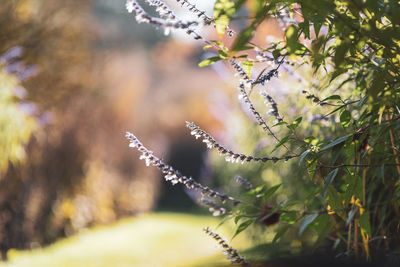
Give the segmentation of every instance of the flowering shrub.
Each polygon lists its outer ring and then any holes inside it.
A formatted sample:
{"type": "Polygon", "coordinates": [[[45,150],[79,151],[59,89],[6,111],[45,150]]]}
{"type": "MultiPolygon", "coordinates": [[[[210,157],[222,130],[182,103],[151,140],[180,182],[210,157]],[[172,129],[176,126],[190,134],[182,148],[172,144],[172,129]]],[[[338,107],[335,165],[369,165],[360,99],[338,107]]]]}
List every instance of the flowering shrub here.
{"type": "MultiPolygon", "coordinates": [[[[221,60],[230,65],[240,78],[238,84],[239,101],[244,104],[251,117],[274,145],[272,149],[266,148],[256,154],[271,153],[267,156],[247,155],[233,151],[216,141],[216,139],[193,123],[187,121],[187,126],[196,139],[200,137],[209,149],[215,150],[229,162],[264,164],[291,161],[291,167],[299,169],[289,175],[294,184],[301,180],[307,189],[305,194],[293,194],[278,202],[276,196],[283,185],[268,187],[268,183],[256,177],[245,179],[241,177],[236,178],[246,192],[235,196],[226,195],[199,183],[167,165],[141,144],[132,133],[127,134],[131,147],[137,148],[148,165],[157,166],[165,175],[165,179],[173,183],[184,183],[189,189],[199,190],[202,194],[204,203],[214,215],[224,215],[226,220],[232,218],[237,225],[235,236],[254,224],[272,225],[279,224],[272,242],[277,242],[291,229],[296,229],[298,239],[308,232],[314,232],[314,237],[305,242],[305,246],[312,244],[314,248],[330,245],[338,256],[354,257],[368,261],[382,251],[385,255],[400,248],[399,230],[400,226],[400,161],[399,157],[400,111],[398,106],[400,91],[400,4],[396,1],[368,1],[354,0],[332,1],[324,0],[316,2],[305,0],[293,1],[237,0],[216,0],[212,18],[187,0],[175,0],[196,16],[198,20],[183,22],[163,1],[147,0],[143,2],[156,7],[159,17],[151,17],[136,0],[128,0],[126,6],[129,12],[135,13],[137,21],[151,24],[168,32],[172,29],[184,30],[188,36],[204,43],[204,50],[215,50],[216,55],[200,62],[199,66],[204,67],[221,60]],[[277,79],[282,72],[294,76],[304,66],[309,66],[312,73],[312,81],[307,81],[299,75],[297,85],[300,89],[302,98],[309,101],[309,112],[317,111],[308,122],[302,117],[292,117],[279,110],[271,89],[264,87],[273,79],[277,79]],[[270,42],[265,46],[255,44],[252,39],[257,34],[261,24],[270,19],[278,21],[284,33],[283,40],[270,42]],[[226,36],[233,38],[232,42],[209,40],[200,33],[200,27],[213,27],[220,37],[226,36]],[[244,18],[247,25],[237,33],[229,23],[244,18]],[[269,108],[267,117],[262,116],[260,98],[269,108]],[[253,91],[260,91],[261,98],[254,97],[253,91]]],[[[234,254],[228,253],[233,262],[242,262],[242,258],[233,250],[234,254]]],[[[206,232],[219,241],[220,237],[207,228],[206,232]]],[[[231,249],[224,241],[222,247],[231,249]]],[[[301,100],[294,103],[300,105],[301,100]]]]}

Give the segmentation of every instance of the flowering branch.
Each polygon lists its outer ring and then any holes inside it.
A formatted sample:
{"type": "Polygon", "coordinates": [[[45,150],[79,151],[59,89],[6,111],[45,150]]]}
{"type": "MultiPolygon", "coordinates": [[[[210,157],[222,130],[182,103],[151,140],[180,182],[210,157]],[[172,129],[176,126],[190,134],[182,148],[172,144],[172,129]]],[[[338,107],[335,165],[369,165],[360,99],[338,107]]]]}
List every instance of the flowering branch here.
{"type": "MultiPolygon", "coordinates": [[[[199,24],[195,21],[184,22],[179,20],[166,20],[158,18],[152,17],[146,13],[146,11],[140,6],[136,0],[127,0],[126,5],[126,7],[129,13],[132,13],[134,10],[136,14],[136,19],[138,23],[144,22],[147,23],[160,27],[167,29],[167,30],[171,28],[180,29],[186,29],[190,27],[191,26],[199,24]]],[[[168,10],[170,9],[164,4],[165,6],[160,7],[158,1],[151,1],[149,2],[153,2],[152,5],[156,5],[163,10],[168,10]],[[164,8],[168,8],[168,9],[164,9],[164,8]]],[[[164,11],[167,12],[169,11],[164,11]]]]}
{"type": "Polygon", "coordinates": [[[268,114],[275,117],[278,122],[282,122],[283,120],[280,115],[279,112],[276,101],[266,92],[262,90],[261,95],[267,100],[263,103],[268,104],[272,105],[271,106],[271,108],[268,113],[268,114]]]}
{"type": "MultiPolygon", "coordinates": [[[[245,87],[243,83],[242,83],[238,86],[238,90],[239,89],[241,94],[240,96],[249,107],[249,109],[252,113],[256,119],[258,123],[266,133],[270,135],[271,135],[279,144],[280,140],[272,131],[260,114],[255,108],[245,90],[245,87]]],[[[289,150],[287,146],[284,143],[283,146],[288,150],[289,150]]]]}
{"type": "Polygon", "coordinates": [[[176,170],[171,166],[165,163],[160,159],[152,154],[154,153],[149,150],[138,140],[136,136],[129,132],[126,132],[126,137],[130,142],[129,147],[135,148],[142,153],[139,159],[144,159],[146,163],[146,166],[154,166],[161,170],[164,175],[165,180],[170,182],[174,185],[178,183],[184,184],[187,188],[196,190],[200,191],[203,195],[207,195],[211,197],[219,199],[223,204],[228,200],[232,201],[234,206],[238,205],[241,201],[232,197],[218,192],[212,189],[197,182],[190,177],[183,176],[178,170],[176,170]]]}
{"type": "Polygon", "coordinates": [[[226,213],[226,209],[225,208],[220,206],[215,202],[212,200],[205,198],[201,198],[200,202],[204,205],[208,207],[209,207],[209,211],[211,212],[213,216],[220,216],[225,214],[226,213]]]}
{"type": "Polygon", "coordinates": [[[236,176],[235,177],[235,181],[245,188],[245,189],[249,190],[254,188],[252,184],[249,180],[238,175],[236,176]]]}
{"type": "Polygon", "coordinates": [[[246,154],[235,153],[221,145],[208,133],[203,130],[193,123],[191,122],[186,122],[186,126],[191,130],[191,135],[194,135],[196,139],[202,137],[205,144],[206,142],[208,149],[216,149],[220,155],[225,156],[226,161],[231,162],[241,162],[241,163],[254,161],[258,162],[259,161],[264,162],[271,161],[276,162],[280,160],[285,160],[285,161],[298,156],[286,155],[288,156],[277,158],[279,157],[257,157],[245,155],[246,154]]]}
{"type": "MultiPolygon", "coordinates": [[[[212,18],[207,15],[205,11],[199,10],[195,5],[191,3],[187,0],[174,0],[177,2],[181,4],[181,6],[186,6],[190,12],[191,12],[197,15],[198,17],[199,18],[203,20],[206,25],[213,24],[214,28],[215,26],[215,19],[212,18]]],[[[226,31],[229,37],[232,37],[235,32],[228,26],[226,26],[226,31]]]]}
{"type": "Polygon", "coordinates": [[[227,255],[227,259],[231,261],[231,263],[241,263],[242,265],[246,265],[250,264],[245,260],[245,258],[239,255],[236,249],[232,248],[227,242],[227,241],[223,239],[220,235],[214,232],[207,227],[202,230],[206,233],[206,234],[210,236],[222,247],[224,251],[223,253],[227,255]]]}
{"type": "Polygon", "coordinates": [[[160,16],[164,16],[168,19],[173,20],[177,19],[175,14],[163,1],[157,0],[144,0],[151,6],[155,6],[157,7],[156,10],[160,15],[160,16]]]}

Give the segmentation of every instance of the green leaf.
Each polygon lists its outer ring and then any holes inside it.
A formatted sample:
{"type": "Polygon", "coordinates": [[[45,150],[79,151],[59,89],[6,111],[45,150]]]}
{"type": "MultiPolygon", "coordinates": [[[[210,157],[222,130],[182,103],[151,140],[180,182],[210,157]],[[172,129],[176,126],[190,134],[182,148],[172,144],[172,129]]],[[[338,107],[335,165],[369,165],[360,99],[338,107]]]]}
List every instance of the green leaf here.
{"type": "Polygon", "coordinates": [[[203,50],[206,50],[213,47],[211,44],[207,44],[209,45],[205,45],[203,48],[203,50]]]}
{"type": "Polygon", "coordinates": [[[244,216],[243,215],[239,215],[234,218],[234,223],[237,224],[241,218],[242,219],[244,216]]]}
{"type": "Polygon", "coordinates": [[[327,175],[327,177],[325,181],[324,188],[322,194],[322,198],[325,198],[327,191],[328,187],[332,182],[336,176],[338,172],[339,169],[337,168],[333,170],[327,175]]]}
{"type": "Polygon", "coordinates": [[[236,11],[235,7],[235,3],[230,0],[217,0],[215,3],[214,7],[213,16],[215,20],[215,25],[217,33],[220,37],[224,34],[226,28],[229,24],[230,18],[234,15],[236,11]]]}
{"type": "Polygon", "coordinates": [[[344,142],[350,138],[350,135],[346,136],[344,136],[337,139],[320,149],[319,151],[323,151],[331,148],[339,144],[344,142]]]}
{"type": "Polygon", "coordinates": [[[274,237],[272,241],[272,244],[276,243],[276,241],[277,241],[286,233],[290,226],[289,224],[286,224],[284,225],[277,230],[277,232],[274,237]]]}
{"type": "Polygon", "coordinates": [[[277,144],[275,146],[271,152],[271,153],[273,152],[283,145],[287,142],[289,141],[291,136],[289,135],[287,136],[286,136],[280,140],[281,141],[277,144]]]}
{"type": "Polygon", "coordinates": [[[223,59],[225,59],[229,56],[228,55],[225,51],[221,50],[218,50],[218,52],[219,56],[223,59]]]}
{"type": "Polygon", "coordinates": [[[314,30],[316,38],[318,38],[319,33],[322,26],[322,23],[314,23],[313,26],[314,26],[314,30]]]}
{"type": "Polygon", "coordinates": [[[300,28],[303,32],[306,38],[310,39],[310,25],[308,20],[304,20],[303,22],[299,23],[299,26],[300,28]]]}
{"type": "Polygon", "coordinates": [[[341,100],[341,97],[338,95],[332,95],[322,100],[321,102],[324,102],[328,100],[341,100]]]}
{"type": "Polygon", "coordinates": [[[370,237],[371,235],[371,230],[370,219],[370,215],[369,211],[365,211],[359,218],[359,222],[360,228],[364,230],[370,237]]]}
{"type": "Polygon", "coordinates": [[[300,237],[309,225],[317,218],[319,214],[317,212],[306,217],[305,218],[301,223],[299,229],[298,236],[300,237]]]}
{"type": "Polygon", "coordinates": [[[207,59],[206,59],[202,61],[197,65],[200,67],[204,67],[212,64],[222,59],[221,57],[212,57],[207,59]]]}
{"type": "Polygon", "coordinates": [[[304,160],[311,150],[309,149],[305,151],[300,155],[299,164],[300,166],[301,164],[304,160]]]}
{"type": "Polygon", "coordinates": [[[246,193],[246,195],[250,195],[249,196],[260,194],[259,193],[264,190],[265,185],[261,185],[257,187],[256,188],[251,190],[246,193]]]}
{"type": "Polygon", "coordinates": [[[302,121],[302,117],[299,117],[289,125],[287,126],[290,130],[295,131],[301,122],[302,121]]]}
{"type": "Polygon", "coordinates": [[[332,186],[328,186],[327,195],[327,202],[331,207],[344,221],[346,220],[346,216],[344,210],[343,212],[342,203],[342,198],[340,193],[332,186]]]}
{"type": "Polygon", "coordinates": [[[287,51],[291,54],[295,52],[298,48],[299,49],[300,44],[298,41],[298,33],[299,31],[297,27],[293,25],[290,25],[287,29],[285,33],[286,47],[287,51]]]}
{"type": "Polygon", "coordinates": [[[218,228],[223,225],[223,224],[229,220],[234,216],[232,215],[228,215],[224,217],[219,223],[216,228],[218,228]]]}
{"type": "Polygon", "coordinates": [[[250,219],[240,224],[236,230],[234,236],[233,234],[232,240],[235,237],[240,233],[250,226],[253,222],[254,224],[255,219],[250,219]]]}
{"type": "Polygon", "coordinates": [[[341,113],[340,117],[340,121],[343,127],[346,128],[350,125],[351,119],[351,115],[350,111],[346,110],[345,110],[341,113]]]}
{"type": "Polygon", "coordinates": [[[264,197],[262,198],[267,199],[271,196],[279,189],[282,184],[279,184],[271,187],[263,193],[258,195],[260,197],[264,197]]]}
{"type": "Polygon", "coordinates": [[[296,221],[297,217],[297,213],[294,211],[288,211],[290,212],[283,213],[280,217],[281,221],[287,222],[289,224],[294,224],[296,221]]]}
{"type": "Polygon", "coordinates": [[[244,70],[248,77],[251,77],[252,70],[254,63],[253,61],[243,61],[242,64],[244,70]]]}
{"type": "Polygon", "coordinates": [[[239,33],[238,37],[236,38],[232,47],[231,50],[233,52],[241,51],[250,40],[252,38],[255,31],[255,27],[252,25],[250,26],[239,33]]]}
{"type": "Polygon", "coordinates": [[[279,126],[282,125],[288,125],[288,123],[284,121],[281,121],[277,123],[272,126],[273,127],[279,126]]]}

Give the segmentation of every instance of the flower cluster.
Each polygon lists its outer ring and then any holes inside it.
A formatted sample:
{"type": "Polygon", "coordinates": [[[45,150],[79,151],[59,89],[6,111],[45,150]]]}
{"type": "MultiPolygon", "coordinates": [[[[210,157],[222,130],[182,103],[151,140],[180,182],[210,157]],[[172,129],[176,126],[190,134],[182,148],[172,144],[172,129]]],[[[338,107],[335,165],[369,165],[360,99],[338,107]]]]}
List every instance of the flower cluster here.
{"type": "MultiPolygon", "coordinates": [[[[277,137],[272,131],[260,114],[255,108],[246,92],[245,87],[243,83],[241,83],[238,87],[239,90],[241,95],[240,96],[249,107],[249,109],[252,113],[256,119],[258,123],[267,134],[273,136],[273,137],[277,142],[281,142],[280,141],[277,137]]],[[[282,145],[286,148],[288,148],[284,145],[282,145]]]]}
{"type": "MultiPolygon", "coordinates": [[[[198,18],[202,19],[205,25],[213,24],[215,28],[215,26],[214,19],[208,16],[205,12],[206,11],[199,10],[195,5],[191,3],[187,0],[174,0],[177,2],[181,4],[181,6],[186,6],[190,12],[191,12],[197,15],[198,18]]],[[[231,37],[232,37],[235,32],[228,26],[226,28],[226,32],[230,38],[231,37]]]]}
{"type": "Polygon", "coordinates": [[[226,148],[218,143],[211,135],[200,128],[192,122],[186,122],[186,126],[191,130],[191,135],[194,135],[196,139],[202,137],[204,143],[206,143],[208,148],[217,150],[221,156],[225,156],[226,161],[231,162],[241,162],[241,163],[254,161],[257,162],[262,162],[273,161],[274,163],[280,160],[284,160],[286,161],[296,156],[289,155],[280,158],[276,157],[259,157],[249,156],[244,154],[236,153],[226,148]]]}
{"type": "Polygon", "coordinates": [[[248,84],[251,85],[254,81],[250,79],[245,71],[242,66],[239,65],[235,60],[236,59],[230,59],[229,62],[237,72],[237,73],[241,78],[243,82],[248,84]]]}
{"type": "MultiPolygon", "coordinates": [[[[168,32],[171,28],[178,29],[187,29],[198,24],[196,21],[184,22],[176,19],[176,17],[172,20],[166,20],[158,18],[152,17],[146,13],[146,11],[140,6],[136,0],[127,0],[126,7],[129,13],[135,11],[136,15],[136,19],[138,23],[145,22],[154,25],[154,26],[164,28],[168,32]]],[[[164,4],[164,8],[157,5],[159,10],[164,10],[164,12],[168,12],[169,8],[164,4]]],[[[152,5],[156,5],[157,1],[153,1],[152,5]]]]}
{"type": "Polygon", "coordinates": [[[205,11],[200,10],[193,4],[186,0],[174,0],[179,3],[180,3],[182,7],[186,6],[190,12],[191,12],[197,15],[197,17],[203,20],[205,24],[211,24],[213,21],[213,19],[206,14],[205,11]]]}
{"type": "Polygon", "coordinates": [[[279,69],[275,68],[269,71],[265,74],[261,75],[258,79],[252,82],[252,85],[261,84],[261,85],[265,85],[265,82],[269,81],[272,78],[278,76],[278,70],[279,69]]]}
{"type": "Polygon", "coordinates": [[[163,1],[157,0],[146,0],[147,3],[151,6],[156,6],[156,10],[160,15],[161,16],[168,18],[166,19],[174,20],[176,19],[176,15],[174,13],[163,1]]]}
{"type": "Polygon", "coordinates": [[[327,105],[329,103],[320,100],[320,98],[313,94],[312,94],[305,90],[302,91],[302,93],[307,96],[305,97],[308,99],[312,99],[313,102],[316,103],[321,106],[327,105]]]}
{"type": "Polygon", "coordinates": [[[268,55],[260,50],[261,49],[256,48],[256,49],[253,50],[257,53],[256,60],[257,58],[258,62],[265,62],[265,61],[269,62],[273,62],[275,59],[271,56],[268,55]]]}
{"type": "Polygon", "coordinates": [[[253,185],[252,184],[249,180],[238,175],[236,176],[235,177],[235,181],[248,190],[253,189],[253,185]]]}
{"type": "Polygon", "coordinates": [[[240,256],[236,249],[232,248],[227,242],[227,241],[223,239],[220,235],[214,232],[207,227],[202,230],[206,233],[206,234],[210,236],[222,247],[224,251],[223,253],[227,255],[227,259],[231,261],[231,263],[240,263],[243,265],[248,265],[244,257],[240,256]]]}
{"type": "Polygon", "coordinates": [[[201,198],[201,203],[206,206],[209,207],[209,211],[211,212],[213,216],[220,216],[225,214],[226,213],[226,209],[225,208],[218,205],[217,204],[215,201],[205,198],[201,198]]]}
{"type": "Polygon", "coordinates": [[[264,103],[267,105],[271,105],[271,109],[268,111],[268,115],[273,116],[275,117],[278,122],[282,122],[283,120],[280,115],[279,112],[276,101],[267,93],[264,91],[262,91],[261,94],[266,100],[264,103]]]}
{"type": "Polygon", "coordinates": [[[165,180],[170,182],[174,185],[178,183],[184,184],[187,188],[196,190],[200,191],[203,195],[207,195],[209,197],[213,197],[219,199],[224,204],[227,200],[232,201],[234,206],[238,205],[241,201],[236,199],[232,197],[218,192],[214,190],[195,181],[193,178],[184,176],[177,170],[163,162],[162,160],[157,157],[153,155],[153,152],[149,150],[138,140],[136,136],[131,133],[127,132],[126,137],[130,142],[129,146],[136,149],[143,154],[140,157],[140,159],[144,159],[147,166],[151,165],[157,167],[165,176],[165,180]]]}

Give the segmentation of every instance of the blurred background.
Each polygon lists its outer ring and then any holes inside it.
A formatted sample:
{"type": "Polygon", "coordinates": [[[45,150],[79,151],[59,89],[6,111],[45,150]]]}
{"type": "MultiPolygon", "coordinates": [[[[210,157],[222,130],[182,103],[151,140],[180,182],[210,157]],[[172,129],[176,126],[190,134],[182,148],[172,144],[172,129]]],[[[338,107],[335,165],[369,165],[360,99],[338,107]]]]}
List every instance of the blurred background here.
{"type": "MultiPolygon", "coordinates": [[[[124,217],[155,211],[177,211],[195,214],[206,214],[208,210],[199,208],[194,197],[188,194],[178,185],[174,187],[164,182],[159,172],[139,161],[137,152],[129,148],[124,133],[131,130],[145,145],[185,174],[208,184],[213,184],[222,189],[230,184],[228,180],[238,174],[253,178],[258,183],[280,183],[279,173],[287,173],[288,169],[273,167],[227,167],[226,163],[214,154],[208,155],[203,144],[195,142],[185,126],[185,121],[193,121],[212,134],[225,145],[240,152],[257,153],[273,142],[265,137],[236,101],[236,81],[231,70],[219,62],[211,68],[197,68],[198,62],[211,55],[202,50],[202,43],[193,42],[180,33],[165,37],[162,31],[135,21],[134,16],[125,10],[125,0],[9,0],[1,2],[0,11],[0,248],[3,261],[11,256],[10,251],[41,248],[62,238],[81,233],[90,227],[110,224],[124,217]]],[[[282,37],[282,33],[276,22],[270,21],[267,25],[261,26],[255,41],[265,45],[267,36],[282,37]]],[[[193,1],[212,15],[213,1],[193,1]]],[[[287,100],[288,91],[280,87],[277,100],[287,100]]],[[[203,32],[211,39],[218,39],[212,28],[203,32]]],[[[288,115],[300,113],[299,109],[288,108],[288,115]]]]}

